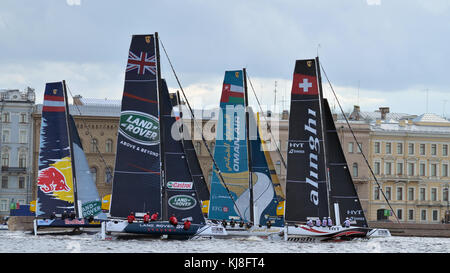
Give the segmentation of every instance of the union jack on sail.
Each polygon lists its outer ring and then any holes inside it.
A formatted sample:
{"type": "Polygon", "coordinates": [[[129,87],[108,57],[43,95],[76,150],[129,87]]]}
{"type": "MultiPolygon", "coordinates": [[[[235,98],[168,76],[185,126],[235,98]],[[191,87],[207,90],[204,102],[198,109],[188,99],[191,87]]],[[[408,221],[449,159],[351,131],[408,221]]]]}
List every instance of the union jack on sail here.
{"type": "Polygon", "coordinates": [[[128,72],[132,70],[137,69],[137,73],[142,75],[145,74],[145,71],[148,71],[154,75],[156,74],[156,64],[155,55],[149,57],[147,52],[140,52],[139,56],[130,51],[129,52],[128,62],[127,65],[126,72],[128,72]]]}

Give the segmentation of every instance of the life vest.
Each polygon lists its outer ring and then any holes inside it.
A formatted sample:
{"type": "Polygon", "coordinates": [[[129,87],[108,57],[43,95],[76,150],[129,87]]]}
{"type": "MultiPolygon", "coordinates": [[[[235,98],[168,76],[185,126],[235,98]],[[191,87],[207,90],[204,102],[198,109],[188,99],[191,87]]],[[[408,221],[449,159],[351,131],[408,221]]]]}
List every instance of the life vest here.
{"type": "Polygon", "coordinates": [[[171,224],[175,226],[178,224],[177,218],[175,216],[171,216],[169,219],[170,224],[171,224]]]}
{"type": "Polygon", "coordinates": [[[130,214],[132,215],[130,215],[127,217],[128,223],[133,223],[135,219],[134,215],[130,214]]]}
{"type": "Polygon", "coordinates": [[[152,213],[151,220],[152,221],[156,221],[158,218],[158,213],[154,213],[153,215],[152,213]]]}
{"type": "Polygon", "coordinates": [[[150,219],[150,215],[149,214],[145,214],[143,217],[143,219],[144,223],[148,223],[150,219]]]}
{"type": "Polygon", "coordinates": [[[191,226],[191,222],[188,220],[186,220],[183,225],[184,230],[188,230],[190,227],[191,226]]]}

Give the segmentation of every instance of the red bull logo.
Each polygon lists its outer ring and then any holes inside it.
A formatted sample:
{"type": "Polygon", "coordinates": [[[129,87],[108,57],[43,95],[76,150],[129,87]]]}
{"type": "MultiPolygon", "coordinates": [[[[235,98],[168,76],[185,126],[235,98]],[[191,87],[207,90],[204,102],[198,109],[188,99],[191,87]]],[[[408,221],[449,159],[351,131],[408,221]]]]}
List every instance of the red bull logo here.
{"type": "Polygon", "coordinates": [[[71,190],[69,186],[66,182],[66,181],[65,177],[61,171],[54,167],[49,167],[45,169],[44,169],[39,172],[38,182],[37,184],[44,193],[56,192],[65,191],[63,192],[68,192],[71,190]]]}

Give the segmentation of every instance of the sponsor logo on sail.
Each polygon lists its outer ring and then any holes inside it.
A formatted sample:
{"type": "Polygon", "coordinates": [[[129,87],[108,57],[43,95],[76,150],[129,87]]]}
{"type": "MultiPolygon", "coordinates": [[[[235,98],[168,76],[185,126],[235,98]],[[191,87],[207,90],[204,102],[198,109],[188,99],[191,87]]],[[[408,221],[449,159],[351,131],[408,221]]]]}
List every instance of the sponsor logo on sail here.
{"type": "Polygon", "coordinates": [[[70,191],[70,186],[66,183],[66,179],[62,172],[53,166],[39,171],[39,175],[37,184],[44,193],[57,192],[63,191],[68,192],[70,191]]]}
{"type": "Polygon", "coordinates": [[[182,210],[188,210],[194,207],[197,203],[196,199],[190,196],[186,195],[176,195],[169,198],[168,203],[172,208],[182,210]]]}
{"type": "Polygon", "coordinates": [[[167,183],[167,188],[172,189],[192,189],[193,185],[193,183],[191,182],[182,182],[170,181],[168,182],[167,183]]]}
{"type": "Polygon", "coordinates": [[[151,115],[145,113],[134,111],[124,111],[121,113],[119,131],[123,136],[136,143],[144,145],[154,145],[159,144],[159,122],[157,118],[151,115]]]}
{"type": "Polygon", "coordinates": [[[304,125],[304,129],[310,134],[308,143],[309,149],[309,177],[306,177],[306,182],[314,188],[310,192],[310,200],[315,206],[319,205],[318,182],[319,164],[318,159],[320,152],[320,144],[319,140],[317,136],[316,111],[312,110],[313,109],[308,109],[308,122],[304,125]]]}

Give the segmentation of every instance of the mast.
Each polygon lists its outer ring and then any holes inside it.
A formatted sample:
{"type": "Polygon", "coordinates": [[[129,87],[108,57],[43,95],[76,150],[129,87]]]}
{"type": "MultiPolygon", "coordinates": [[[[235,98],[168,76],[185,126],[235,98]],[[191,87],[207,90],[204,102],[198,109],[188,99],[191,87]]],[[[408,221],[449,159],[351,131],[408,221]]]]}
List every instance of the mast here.
{"type": "Polygon", "coordinates": [[[160,64],[159,43],[158,34],[159,33],[155,32],[155,37],[154,41],[155,45],[156,75],[156,85],[158,101],[158,112],[160,117],[159,121],[160,139],[159,151],[160,157],[160,170],[161,200],[161,206],[162,220],[168,220],[167,203],[167,193],[166,189],[165,168],[165,158],[163,154],[164,152],[164,141],[165,137],[164,130],[163,126],[161,122],[162,121],[161,114],[162,104],[161,75],[160,64]]]}
{"type": "Polygon", "coordinates": [[[251,145],[250,141],[249,124],[249,119],[248,98],[248,93],[246,77],[246,68],[243,68],[243,73],[244,95],[244,104],[246,116],[246,133],[247,145],[248,167],[248,175],[249,191],[250,197],[249,195],[250,216],[250,220],[253,224],[254,222],[254,203],[252,174],[252,170],[251,145]]]}
{"type": "Polygon", "coordinates": [[[72,129],[69,123],[69,108],[66,84],[65,80],[62,81],[63,85],[63,91],[65,103],[65,112],[66,124],[68,135],[68,143],[70,151],[71,165],[72,174],[73,182],[74,205],[74,207],[77,218],[81,217],[81,213],[79,212],[78,201],[77,193],[76,176],[75,164],[72,137],[72,129]]]}

